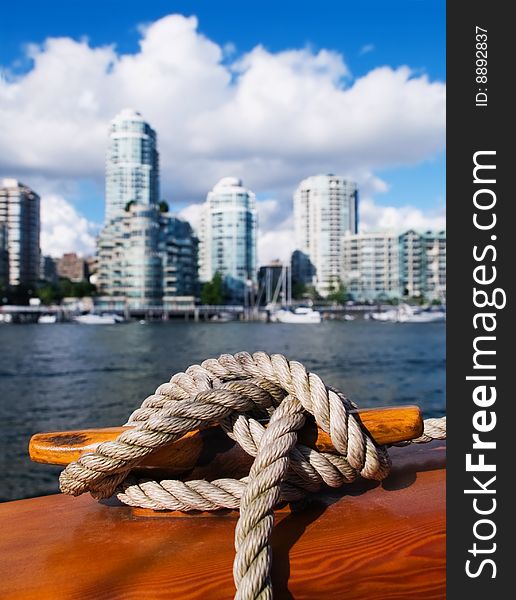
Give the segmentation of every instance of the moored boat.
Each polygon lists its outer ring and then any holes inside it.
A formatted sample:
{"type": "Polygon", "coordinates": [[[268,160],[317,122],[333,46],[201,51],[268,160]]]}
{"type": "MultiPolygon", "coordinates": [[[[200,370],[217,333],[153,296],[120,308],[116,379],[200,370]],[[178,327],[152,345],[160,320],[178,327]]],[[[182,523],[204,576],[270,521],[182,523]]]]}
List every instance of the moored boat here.
{"type": "Polygon", "coordinates": [[[232,321],[236,320],[236,319],[235,315],[227,311],[221,311],[221,312],[214,314],[210,319],[211,322],[219,322],[223,323],[232,321]]]}
{"type": "Polygon", "coordinates": [[[41,315],[38,319],[38,323],[41,324],[52,324],[57,322],[57,315],[53,314],[48,314],[46,315],[41,315]]]}
{"type": "Polygon", "coordinates": [[[280,323],[299,324],[317,324],[321,322],[321,316],[320,312],[316,311],[309,307],[298,307],[292,310],[287,308],[283,308],[275,312],[271,316],[271,321],[280,323]]]}
{"type": "Polygon", "coordinates": [[[441,309],[426,309],[416,308],[407,304],[400,304],[399,306],[382,312],[373,312],[369,314],[370,319],[381,322],[404,323],[423,323],[442,322],[446,320],[446,312],[441,309]]]}
{"type": "Polygon", "coordinates": [[[88,313],[83,315],[80,315],[74,318],[74,321],[81,324],[92,325],[111,325],[124,322],[124,318],[118,315],[114,314],[106,314],[100,315],[92,313],[88,313]]]}

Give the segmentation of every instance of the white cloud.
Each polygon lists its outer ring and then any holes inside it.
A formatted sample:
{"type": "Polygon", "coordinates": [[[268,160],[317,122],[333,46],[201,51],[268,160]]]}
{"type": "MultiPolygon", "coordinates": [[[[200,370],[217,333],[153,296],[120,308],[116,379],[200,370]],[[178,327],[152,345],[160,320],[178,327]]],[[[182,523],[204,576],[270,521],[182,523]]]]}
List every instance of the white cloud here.
{"type": "Polygon", "coordinates": [[[187,206],[178,212],[178,216],[183,219],[189,222],[193,228],[198,234],[200,227],[201,223],[202,211],[202,204],[192,204],[187,206]]]}
{"type": "Polygon", "coordinates": [[[41,196],[41,248],[43,255],[49,255],[55,257],[59,257],[72,250],[84,256],[93,254],[95,249],[95,235],[97,226],[78,213],[74,207],[61,196],[52,194],[41,196]]]}
{"type": "Polygon", "coordinates": [[[292,185],[306,175],[328,169],[341,172],[419,162],[444,148],[445,106],[445,84],[431,81],[424,75],[415,76],[409,68],[380,67],[353,82],[341,55],[331,51],[303,49],[272,53],[260,46],[231,62],[224,60],[226,50],[197,32],[197,18],[172,15],[141,28],[140,50],[134,54],[118,54],[113,46],[91,47],[87,41],[53,37],[28,51],[35,64],[29,72],[14,78],[0,78],[0,166],[3,171],[24,171],[44,176],[103,177],[108,123],[121,108],[130,105],[140,110],[158,132],[164,194],[192,199],[204,194],[221,177],[233,172],[257,190],[292,185]]]}
{"type": "Polygon", "coordinates": [[[360,207],[360,231],[391,231],[399,233],[412,229],[417,231],[436,230],[442,230],[446,228],[446,220],[444,208],[439,209],[431,212],[425,212],[415,206],[407,205],[398,207],[388,206],[383,206],[376,203],[371,199],[366,198],[361,200],[360,207]]]}
{"type": "Polygon", "coordinates": [[[258,264],[263,265],[267,264],[275,260],[279,260],[287,264],[295,247],[292,227],[285,227],[273,231],[264,231],[259,235],[257,252],[258,254],[258,264]]]}
{"type": "Polygon", "coordinates": [[[257,250],[259,264],[266,264],[274,260],[278,259],[284,262],[288,261],[294,249],[293,222],[290,203],[286,207],[285,204],[276,199],[271,198],[257,202],[259,228],[257,250]]]}
{"type": "MultiPolygon", "coordinates": [[[[243,55],[237,56],[231,44],[220,46],[197,31],[197,18],[170,15],[140,28],[140,49],[133,54],[120,54],[114,46],[92,47],[87,40],[49,38],[41,45],[29,45],[28,54],[34,62],[31,70],[19,76],[0,74],[0,174],[19,177],[31,186],[32,181],[83,178],[103,181],[108,123],[119,110],[129,105],[139,110],[158,132],[163,197],[173,206],[176,198],[182,202],[203,202],[207,192],[222,176],[235,175],[256,192],[275,190],[275,216],[283,225],[261,230],[260,259],[269,247],[286,248],[289,237],[285,223],[296,183],[310,174],[332,171],[345,174],[374,187],[376,169],[418,163],[443,150],[445,138],[445,85],[404,67],[394,69],[384,65],[354,80],[341,55],[330,50],[297,49],[274,53],[260,46],[243,55]]],[[[67,234],[76,248],[87,248],[91,241],[88,225],[78,214],[74,233],[46,234],[45,244],[64,249],[67,234]]],[[[376,220],[389,220],[384,209],[376,220]]]]}

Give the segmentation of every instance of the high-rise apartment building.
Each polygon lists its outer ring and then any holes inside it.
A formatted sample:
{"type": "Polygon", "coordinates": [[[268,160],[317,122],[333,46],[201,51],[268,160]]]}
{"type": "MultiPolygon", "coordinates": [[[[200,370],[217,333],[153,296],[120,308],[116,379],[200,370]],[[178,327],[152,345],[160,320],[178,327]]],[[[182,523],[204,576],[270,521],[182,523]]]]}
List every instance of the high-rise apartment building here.
{"type": "Polygon", "coordinates": [[[378,233],[370,233],[348,234],[344,236],[343,243],[342,279],[346,285],[346,289],[353,299],[364,301],[372,301],[384,299],[399,298],[401,293],[400,286],[400,273],[399,269],[400,261],[399,242],[398,235],[382,232],[378,233]]]}
{"type": "Polygon", "coordinates": [[[137,111],[125,109],[111,123],[109,145],[106,164],[106,221],[97,241],[97,259],[95,283],[100,294],[110,306],[115,301],[130,309],[145,309],[166,307],[184,295],[191,303],[196,292],[198,278],[197,239],[188,224],[166,212],[162,212],[164,207],[159,202],[159,168],[156,133],[137,111]]]}
{"type": "Polygon", "coordinates": [[[402,295],[406,297],[425,297],[430,300],[444,300],[446,292],[446,231],[437,232],[429,231],[419,233],[411,229],[399,236],[400,252],[400,270],[402,295]]]}
{"type": "Polygon", "coordinates": [[[123,283],[121,291],[126,298],[130,306],[138,307],[152,305],[160,305],[163,294],[163,286],[162,265],[159,253],[160,230],[159,215],[159,208],[154,204],[144,204],[136,203],[131,205],[126,217],[122,220],[122,269],[123,283]]]}
{"type": "Polygon", "coordinates": [[[7,224],[0,221],[0,285],[5,285],[8,283],[9,271],[8,250],[7,241],[7,224]]]}
{"type": "Polygon", "coordinates": [[[137,111],[130,109],[123,109],[111,122],[109,133],[109,144],[106,161],[106,223],[121,213],[129,202],[134,202],[146,205],[159,203],[159,157],[157,149],[156,133],[137,111]]]}
{"type": "Polygon", "coordinates": [[[342,276],[343,240],[346,233],[356,233],[358,225],[358,190],[356,184],[340,176],[329,174],[309,177],[300,183],[294,194],[295,248],[307,256],[315,268],[316,288],[323,298],[337,288],[342,276]]]}
{"type": "Polygon", "coordinates": [[[422,236],[414,230],[410,230],[399,235],[400,251],[400,265],[401,287],[402,296],[411,298],[420,297],[424,292],[425,267],[424,246],[422,236]]]}
{"type": "Polygon", "coordinates": [[[363,233],[345,236],[343,247],[343,278],[347,291],[355,301],[373,301],[396,298],[421,298],[444,301],[446,293],[446,231],[435,232],[429,231],[421,233],[411,230],[398,235],[383,232],[377,233],[363,233]]]}
{"type": "Polygon", "coordinates": [[[425,283],[424,292],[426,297],[431,300],[439,300],[444,301],[446,294],[446,231],[427,231],[422,234],[423,240],[426,266],[425,271],[425,283]]]}
{"type": "Polygon", "coordinates": [[[57,283],[59,278],[57,268],[57,264],[58,260],[50,256],[42,255],[40,261],[40,280],[45,282],[52,283],[52,284],[57,283]]]}
{"type": "Polygon", "coordinates": [[[291,266],[292,282],[293,286],[299,286],[304,287],[311,286],[314,284],[316,272],[314,266],[311,262],[308,256],[299,250],[295,250],[291,256],[291,266]]]}
{"type": "Polygon", "coordinates": [[[34,284],[38,281],[40,268],[40,197],[28,187],[15,179],[6,178],[0,180],[0,227],[3,223],[4,246],[7,245],[8,263],[8,283],[13,286],[34,284]]]}
{"type": "Polygon", "coordinates": [[[257,218],[255,194],[244,187],[239,179],[232,177],[225,177],[219,181],[209,193],[203,207],[202,222],[200,230],[200,275],[202,281],[210,281],[216,272],[221,274],[228,292],[235,300],[243,299],[247,284],[256,281],[256,264],[257,218]]]}
{"type": "Polygon", "coordinates": [[[163,215],[161,222],[162,234],[160,240],[160,249],[163,265],[163,306],[167,308],[177,305],[181,299],[185,301],[199,295],[198,259],[198,239],[189,223],[171,215],[163,215]]]}
{"type": "Polygon", "coordinates": [[[163,294],[162,279],[162,266],[159,251],[160,226],[159,221],[159,209],[157,205],[133,203],[117,218],[106,224],[99,238],[98,246],[99,266],[97,276],[97,287],[100,294],[123,299],[132,308],[160,306],[163,294]]]}
{"type": "Polygon", "coordinates": [[[157,205],[145,205],[133,203],[128,209],[126,214],[106,225],[98,242],[98,262],[95,282],[100,295],[120,300],[128,309],[169,308],[176,304],[179,297],[186,299],[191,303],[198,291],[198,241],[189,224],[167,213],[161,213],[157,205]]]}

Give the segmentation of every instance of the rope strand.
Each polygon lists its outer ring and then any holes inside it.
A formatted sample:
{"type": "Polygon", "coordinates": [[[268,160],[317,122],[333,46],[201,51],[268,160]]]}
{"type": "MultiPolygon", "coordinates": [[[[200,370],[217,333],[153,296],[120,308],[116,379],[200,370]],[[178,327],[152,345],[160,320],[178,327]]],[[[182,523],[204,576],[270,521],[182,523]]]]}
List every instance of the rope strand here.
{"type": "MultiPolygon", "coordinates": [[[[272,598],[270,538],[274,521],[273,509],[281,501],[294,501],[325,486],[337,487],[361,477],[376,480],[383,480],[389,474],[390,460],[386,447],[375,445],[353,412],[356,406],[339,391],[324,384],[318,376],[308,372],[301,363],[287,360],[283,355],[258,352],[252,355],[242,352],[234,355],[224,354],[217,359],[209,359],[173,376],[169,382],[161,385],[130,417],[128,423],[132,428],[123,432],[116,440],[100,444],[94,453],[86,454],[67,466],[60,475],[60,488],[63,493],[79,495],[88,491],[97,499],[116,495],[124,504],[157,510],[215,510],[223,508],[241,509],[235,535],[236,552],[233,571],[237,600],[268,600],[272,598]],[[219,423],[227,434],[255,459],[248,477],[239,480],[231,479],[184,481],[171,480],[155,481],[134,479],[129,473],[151,452],[178,439],[188,432],[219,423]],[[307,415],[313,415],[318,427],[329,434],[338,454],[320,453],[297,442],[297,433],[304,424],[307,415]],[[266,429],[257,419],[270,419],[266,429]]],[[[445,418],[426,420],[424,434],[412,442],[421,443],[446,438],[446,422],[445,418]]]]}

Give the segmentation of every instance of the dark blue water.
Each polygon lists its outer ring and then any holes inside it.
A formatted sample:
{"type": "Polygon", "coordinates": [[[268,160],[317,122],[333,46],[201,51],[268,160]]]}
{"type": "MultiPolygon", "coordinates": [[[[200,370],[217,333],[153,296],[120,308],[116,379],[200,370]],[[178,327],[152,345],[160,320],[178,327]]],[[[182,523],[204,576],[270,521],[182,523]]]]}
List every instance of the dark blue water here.
{"type": "Polygon", "coordinates": [[[111,326],[89,326],[73,324],[33,325],[0,325],[0,500],[25,498],[56,492],[59,468],[34,464],[28,459],[27,446],[30,436],[36,432],[122,425],[127,417],[157,386],[188,366],[224,352],[253,351],[279,352],[304,363],[308,369],[319,374],[325,382],[339,388],[362,407],[387,405],[416,404],[421,405],[425,416],[442,416],[445,411],[445,326],[441,324],[387,324],[359,320],[352,322],[328,322],[309,326],[253,323],[195,323],[177,322],[146,324],[135,323],[111,326]]]}

